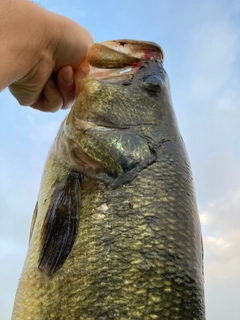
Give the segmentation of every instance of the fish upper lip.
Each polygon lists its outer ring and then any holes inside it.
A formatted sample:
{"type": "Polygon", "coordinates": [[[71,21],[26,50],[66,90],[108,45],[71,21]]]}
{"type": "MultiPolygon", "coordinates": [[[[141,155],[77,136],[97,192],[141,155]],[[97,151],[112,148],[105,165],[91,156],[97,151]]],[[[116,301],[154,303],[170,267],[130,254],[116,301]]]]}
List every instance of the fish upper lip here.
{"type": "Polygon", "coordinates": [[[115,40],[113,41],[107,41],[100,43],[94,43],[88,51],[87,56],[87,60],[91,66],[102,68],[110,69],[115,68],[122,68],[142,61],[153,60],[157,59],[163,61],[164,55],[162,50],[160,46],[153,42],[130,40],[115,40]]]}
{"type": "Polygon", "coordinates": [[[139,40],[121,39],[119,40],[111,40],[103,42],[101,43],[104,45],[117,51],[125,53],[132,56],[137,57],[143,60],[157,59],[163,60],[164,58],[164,54],[162,49],[157,43],[147,41],[139,40]]]}
{"type": "Polygon", "coordinates": [[[122,39],[124,40],[113,40],[107,41],[100,43],[94,43],[87,53],[87,59],[90,65],[90,71],[88,76],[97,79],[102,79],[119,78],[126,79],[130,77],[137,71],[143,62],[150,60],[157,60],[163,61],[164,55],[162,49],[156,43],[144,41],[128,40],[122,39]]]}

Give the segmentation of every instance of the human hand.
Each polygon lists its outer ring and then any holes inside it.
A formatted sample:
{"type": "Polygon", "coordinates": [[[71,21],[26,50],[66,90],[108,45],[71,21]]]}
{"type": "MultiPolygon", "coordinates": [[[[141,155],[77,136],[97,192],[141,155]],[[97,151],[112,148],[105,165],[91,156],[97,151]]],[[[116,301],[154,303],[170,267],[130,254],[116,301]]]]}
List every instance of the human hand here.
{"type": "Polygon", "coordinates": [[[45,30],[40,30],[40,36],[35,46],[31,54],[28,58],[28,63],[23,63],[24,67],[20,70],[18,79],[10,84],[9,89],[21,105],[27,105],[42,111],[55,111],[67,108],[75,101],[75,86],[74,75],[80,78],[87,74],[88,70],[88,66],[84,60],[88,49],[91,45],[93,41],[89,33],[83,28],[71,20],[47,11],[39,7],[32,3],[29,3],[32,5],[31,10],[35,9],[36,18],[35,29],[40,28],[45,30]],[[38,20],[40,25],[37,26],[38,20]],[[44,23],[41,22],[44,18],[44,23]]]}

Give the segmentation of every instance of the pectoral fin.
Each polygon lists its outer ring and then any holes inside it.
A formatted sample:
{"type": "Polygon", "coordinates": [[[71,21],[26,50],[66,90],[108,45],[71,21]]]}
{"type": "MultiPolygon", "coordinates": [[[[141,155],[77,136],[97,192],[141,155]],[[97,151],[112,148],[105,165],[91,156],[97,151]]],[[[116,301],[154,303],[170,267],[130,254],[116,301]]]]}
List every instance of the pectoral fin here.
{"type": "Polygon", "coordinates": [[[70,252],[77,236],[80,213],[80,203],[81,193],[80,180],[81,176],[75,172],[71,172],[64,181],[62,181],[57,184],[53,193],[52,200],[45,217],[42,230],[42,247],[40,255],[38,268],[48,275],[52,275],[55,272],[62,266],[70,252]]]}

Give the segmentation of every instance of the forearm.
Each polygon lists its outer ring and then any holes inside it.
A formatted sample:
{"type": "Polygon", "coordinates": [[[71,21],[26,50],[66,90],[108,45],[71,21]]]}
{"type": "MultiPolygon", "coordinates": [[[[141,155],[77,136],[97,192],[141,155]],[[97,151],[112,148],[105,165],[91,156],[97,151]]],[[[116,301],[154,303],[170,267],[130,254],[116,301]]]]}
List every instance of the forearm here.
{"type": "MultiPolygon", "coordinates": [[[[1,90],[13,82],[25,76],[26,74],[26,70],[30,70],[39,63],[39,55],[47,55],[49,50],[45,50],[50,46],[56,46],[56,44],[52,43],[54,37],[48,37],[48,32],[50,20],[49,17],[49,12],[27,0],[0,0],[0,40],[1,44],[0,49],[0,68],[1,72],[0,81],[0,90],[1,90]]],[[[49,64],[53,63],[51,55],[49,57],[49,64]]],[[[48,58],[48,57],[44,56],[45,62],[48,58]]]]}

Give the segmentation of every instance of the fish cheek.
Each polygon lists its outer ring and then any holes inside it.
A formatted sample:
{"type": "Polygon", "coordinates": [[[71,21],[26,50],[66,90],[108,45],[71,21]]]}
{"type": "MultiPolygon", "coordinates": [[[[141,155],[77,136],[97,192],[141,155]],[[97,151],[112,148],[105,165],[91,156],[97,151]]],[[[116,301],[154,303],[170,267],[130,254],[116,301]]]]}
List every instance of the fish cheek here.
{"type": "Polygon", "coordinates": [[[75,172],[70,172],[64,181],[58,182],[53,193],[51,203],[47,211],[43,225],[41,239],[42,246],[37,268],[49,276],[55,272],[63,265],[71,250],[77,236],[80,214],[80,209],[81,187],[80,185],[81,175],[75,172]]]}

